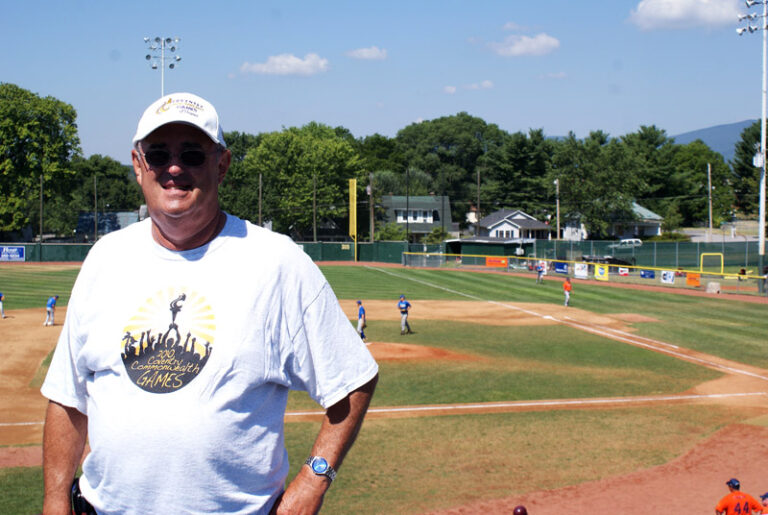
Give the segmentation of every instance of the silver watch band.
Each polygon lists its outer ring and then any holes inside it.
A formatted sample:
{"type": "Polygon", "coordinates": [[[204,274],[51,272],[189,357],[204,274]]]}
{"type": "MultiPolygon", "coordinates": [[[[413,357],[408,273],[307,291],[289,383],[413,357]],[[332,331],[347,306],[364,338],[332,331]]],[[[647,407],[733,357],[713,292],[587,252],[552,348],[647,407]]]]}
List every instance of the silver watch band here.
{"type": "Polygon", "coordinates": [[[337,473],[327,461],[326,459],[320,456],[309,456],[305,462],[315,474],[328,477],[332,483],[336,477],[337,473]]]}

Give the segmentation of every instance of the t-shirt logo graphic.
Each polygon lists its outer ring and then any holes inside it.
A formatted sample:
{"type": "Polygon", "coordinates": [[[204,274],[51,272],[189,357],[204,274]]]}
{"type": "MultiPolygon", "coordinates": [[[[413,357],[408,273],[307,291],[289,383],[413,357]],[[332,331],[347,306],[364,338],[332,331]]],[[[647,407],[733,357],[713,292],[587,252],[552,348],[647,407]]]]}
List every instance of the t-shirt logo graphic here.
{"type": "Polygon", "coordinates": [[[201,372],[211,355],[216,326],[212,310],[202,296],[177,290],[165,290],[147,300],[145,307],[139,309],[139,313],[131,318],[121,342],[122,352],[121,356],[127,372],[133,383],[144,390],[153,393],[167,393],[177,391],[191,382],[201,372]]]}

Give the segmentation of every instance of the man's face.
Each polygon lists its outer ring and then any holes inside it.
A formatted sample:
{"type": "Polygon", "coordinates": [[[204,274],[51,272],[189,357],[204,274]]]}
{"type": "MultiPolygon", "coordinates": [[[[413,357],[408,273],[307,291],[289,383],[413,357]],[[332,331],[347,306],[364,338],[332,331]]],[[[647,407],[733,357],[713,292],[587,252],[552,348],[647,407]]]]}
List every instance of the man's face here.
{"type": "Polygon", "coordinates": [[[133,165],[137,180],[140,185],[153,221],[162,230],[192,230],[207,223],[219,213],[218,186],[223,180],[229,165],[230,155],[227,150],[217,150],[217,145],[200,130],[185,124],[167,124],[150,133],[139,145],[139,151],[132,151],[133,165]],[[200,164],[186,164],[180,156],[183,151],[198,151],[204,153],[204,161],[200,164]],[[159,153],[154,151],[164,151],[171,154],[167,164],[157,164],[155,159],[159,153]]]}

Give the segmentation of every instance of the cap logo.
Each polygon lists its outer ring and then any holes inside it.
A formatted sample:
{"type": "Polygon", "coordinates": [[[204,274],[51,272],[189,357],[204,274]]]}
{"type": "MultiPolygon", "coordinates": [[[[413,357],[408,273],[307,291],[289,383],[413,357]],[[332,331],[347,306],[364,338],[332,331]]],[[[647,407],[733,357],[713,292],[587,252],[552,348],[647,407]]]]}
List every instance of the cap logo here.
{"type": "Polygon", "coordinates": [[[159,115],[170,110],[172,107],[176,107],[177,110],[182,111],[192,116],[197,117],[199,116],[198,111],[204,111],[204,106],[201,104],[188,99],[177,99],[169,98],[166,102],[162,103],[157,109],[155,113],[159,115]]]}

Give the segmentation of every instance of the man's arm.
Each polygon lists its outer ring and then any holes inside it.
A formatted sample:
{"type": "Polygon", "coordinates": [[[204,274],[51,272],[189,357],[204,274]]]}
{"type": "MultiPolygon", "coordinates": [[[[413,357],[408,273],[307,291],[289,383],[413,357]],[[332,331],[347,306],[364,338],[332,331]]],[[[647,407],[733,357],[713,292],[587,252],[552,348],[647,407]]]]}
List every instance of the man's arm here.
{"type": "Polygon", "coordinates": [[[43,440],[44,501],[43,510],[44,515],[71,514],[70,501],[70,490],[74,476],[83,454],[87,435],[87,416],[76,409],[50,401],[47,409],[43,440]]]}
{"type": "MultiPolygon", "coordinates": [[[[324,457],[333,468],[338,470],[347,452],[351,447],[360,429],[378,380],[378,375],[366,384],[351,393],[345,398],[327,409],[322,425],[311,451],[311,455],[324,457]]],[[[324,495],[330,485],[328,477],[315,475],[308,466],[302,466],[272,511],[277,514],[317,514],[322,505],[324,495]]]]}

